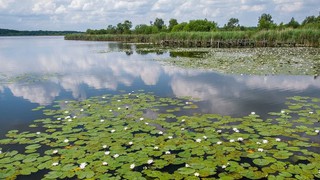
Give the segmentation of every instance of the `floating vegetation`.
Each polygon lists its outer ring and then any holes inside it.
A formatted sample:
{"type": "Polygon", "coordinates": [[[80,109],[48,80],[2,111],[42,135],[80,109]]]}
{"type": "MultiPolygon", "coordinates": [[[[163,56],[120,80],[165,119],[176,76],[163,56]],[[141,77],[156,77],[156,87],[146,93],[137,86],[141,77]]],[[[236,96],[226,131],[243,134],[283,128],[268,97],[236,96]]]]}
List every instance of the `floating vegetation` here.
{"type": "MultiPolygon", "coordinates": [[[[208,69],[223,73],[238,74],[270,75],[276,75],[280,74],[289,75],[307,75],[318,76],[320,73],[320,48],[242,48],[236,49],[207,49],[208,53],[203,53],[202,57],[191,57],[176,56],[176,58],[158,59],[167,62],[171,64],[188,68],[199,68],[208,69]]],[[[170,54],[185,52],[193,52],[197,49],[174,49],[170,50],[170,54]]],[[[198,52],[203,52],[205,49],[199,49],[198,52]]]]}
{"type": "Polygon", "coordinates": [[[14,179],[18,177],[29,176],[46,179],[58,179],[71,178],[88,179],[92,178],[99,179],[162,179],[189,179],[210,178],[233,179],[283,179],[287,178],[306,179],[320,178],[320,143],[319,139],[320,99],[304,97],[294,97],[287,100],[288,108],[270,113],[269,119],[262,119],[255,113],[248,112],[248,116],[237,118],[215,114],[196,114],[187,115],[191,108],[197,108],[197,102],[186,98],[167,98],[157,97],[151,93],[137,92],[132,92],[127,94],[98,96],[82,101],[60,101],[56,103],[62,108],[48,109],[41,107],[33,110],[42,110],[48,118],[35,120],[29,131],[23,132],[12,130],[6,134],[6,138],[0,140],[0,179],[14,179]],[[148,115],[150,111],[154,112],[152,117],[148,115]],[[36,177],[41,173],[44,177],[36,177]]]}
{"type": "Polygon", "coordinates": [[[51,79],[60,76],[56,73],[39,74],[29,73],[23,73],[25,74],[13,75],[9,76],[2,74],[0,74],[0,83],[5,83],[5,84],[10,83],[14,83],[31,84],[40,82],[44,82],[47,81],[51,79]]]}

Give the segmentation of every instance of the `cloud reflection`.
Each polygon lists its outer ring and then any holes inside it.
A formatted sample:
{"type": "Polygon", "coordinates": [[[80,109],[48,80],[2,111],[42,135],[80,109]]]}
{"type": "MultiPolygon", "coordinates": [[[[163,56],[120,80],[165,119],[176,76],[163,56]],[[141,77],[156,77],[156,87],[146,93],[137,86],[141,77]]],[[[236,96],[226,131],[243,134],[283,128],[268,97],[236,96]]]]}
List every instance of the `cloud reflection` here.
{"type": "MultiPolygon", "coordinates": [[[[150,61],[160,57],[156,54],[148,54],[142,55],[135,52],[129,56],[120,50],[121,48],[119,44],[113,43],[109,44],[105,42],[85,42],[63,41],[53,38],[44,43],[42,38],[37,42],[25,42],[20,46],[16,44],[12,48],[18,51],[16,54],[8,53],[8,49],[0,49],[0,65],[0,73],[5,75],[14,76],[26,73],[41,74],[54,74],[47,81],[38,83],[26,84],[13,83],[0,85],[0,92],[4,92],[6,88],[10,90],[14,96],[21,97],[35,103],[46,105],[50,104],[60,95],[62,91],[67,91],[72,93],[73,98],[78,99],[83,99],[87,98],[86,90],[85,86],[98,90],[117,90],[120,84],[129,87],[133,86],[140,81],[147,86],[153,86],[160,89],[164,88],[159,81],[165,77],[165,81],[175,96],[189,96],[206,101],[206,107],[201,110],[205,111],[226,114],[240,110],[249,111],[254,105],[243,106],[244,102],[249,104],[253,98],[262,102],[266,102],[270,101],[270,96],[276,92],[279,97],[282,91],[299,92],[304,92],[311,88],[320,89],[320,84],[319,79],[314,79],[308,76],[248,76],[226,75],[215,73],[208,71],[193,70],[164,65],[155,61],[150,61]],[[109,53],[98,53],[104,51],[109,53]]],[[[167,57],[168,53],[160,56],[167,57]]],[[[32,39],[28,41],[37,41],[32,39]]],[[[277,97],[273,101],[277,101],[277,97]]]]}

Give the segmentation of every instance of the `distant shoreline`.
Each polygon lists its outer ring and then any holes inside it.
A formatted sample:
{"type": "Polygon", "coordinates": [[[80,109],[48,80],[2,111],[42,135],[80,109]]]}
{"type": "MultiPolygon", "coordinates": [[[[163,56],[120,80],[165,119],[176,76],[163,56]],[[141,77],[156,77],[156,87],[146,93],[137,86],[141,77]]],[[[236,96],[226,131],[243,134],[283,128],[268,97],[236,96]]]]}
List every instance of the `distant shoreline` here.
{"type": "Polygon", "coordinates": [[[64,36],[68,34],[80,33],[82,32],[74,31],[45,31],[41,30],[33,31],[23,31],[7,29],[0,29],[0,36],[64,36]]]}

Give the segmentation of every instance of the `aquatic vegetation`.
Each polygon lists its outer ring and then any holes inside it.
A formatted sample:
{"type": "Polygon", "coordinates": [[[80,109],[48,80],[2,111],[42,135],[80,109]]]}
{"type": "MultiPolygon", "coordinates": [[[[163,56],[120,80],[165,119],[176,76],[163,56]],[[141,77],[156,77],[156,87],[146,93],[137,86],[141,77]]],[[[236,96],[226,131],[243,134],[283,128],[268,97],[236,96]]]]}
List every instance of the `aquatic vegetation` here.
{"type": "Polygon", "coordinates": [[[289,98],[287,104],[288,108],[274,112],[270,112],[270,117],[263,119],[256,113],[248,112],[247,117],[235,118],[216,114],[188,113],[189,108],[196,108],[197,102],[187,98],[168,98],[158,97],[151,93],[135,92],[116,95],[107,95],[94,97],[81,101],[58,101],[56,107],[63,104],[60,108],[50,109],[41,107],[35,110],[43,111],[47,118],[33,121],[36,126],[30,126],[29,131],[10,130],[6,135],[6,139],[0,139],[0,179],[14,179],[18,177],[29,176],[46,179],[72,178],[85,179],[95,178],[100,179],[152,179],[216,178],[227,179],[262,179],[266,177],[270,179],[282,179],[286,178],[309,179],[320,178],[320,146],[319,135],[316,130],[320,130],[320,98],[296,97],[289,98]],[[149,117],[147,111],[152,111],[157,115],[149,117]],[[43,177],[37,176],[44,173],[43,177]]]}
{"type": "MultiPolygon", "coordinates": [[[[178,56],[165,59],[158,59],[156,60],[165,62],[169,64],[187,68],[208,69],[223,73],[247,75],[276,75],[280,74],[289,75],[306,75],[319,76],[320,72],[320,66],[319,62],[320,52],[319,48],[241,48],[237,49],[206,49],[208,53],[203,53],[203,57],[184,57],[178,56]]],[[[178,52],[197,51],[194,49],[169,49],[169,53],[178,52]]],[[[199,53],[205,51],[205,49],[199,49],[199,53]]]]}

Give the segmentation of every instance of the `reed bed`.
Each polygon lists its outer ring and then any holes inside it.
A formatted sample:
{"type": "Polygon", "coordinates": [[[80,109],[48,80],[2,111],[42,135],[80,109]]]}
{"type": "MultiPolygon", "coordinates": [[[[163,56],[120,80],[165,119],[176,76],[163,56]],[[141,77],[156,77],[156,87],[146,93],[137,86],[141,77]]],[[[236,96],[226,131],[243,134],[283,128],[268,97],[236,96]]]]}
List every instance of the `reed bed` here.
{"type": "Polygon", "coordinates": [[[143,43],[154,43],[158,44],[162,41],[224,41],[241,40],[260,41],[264,41],[269,43],[267,44],[284,43],[293,43],[301,46],[320,47],[320,30],[316,29],[285,29],[283,30],[255,31],[224,31],[202,32],[174,32],[170,33],[144,34],[101,34],[97,35],[81,34],[74,34],[66,35],[65,38],[67,40],[77,40],[100,41],[118,41],[122,42],[143,43]]]}

